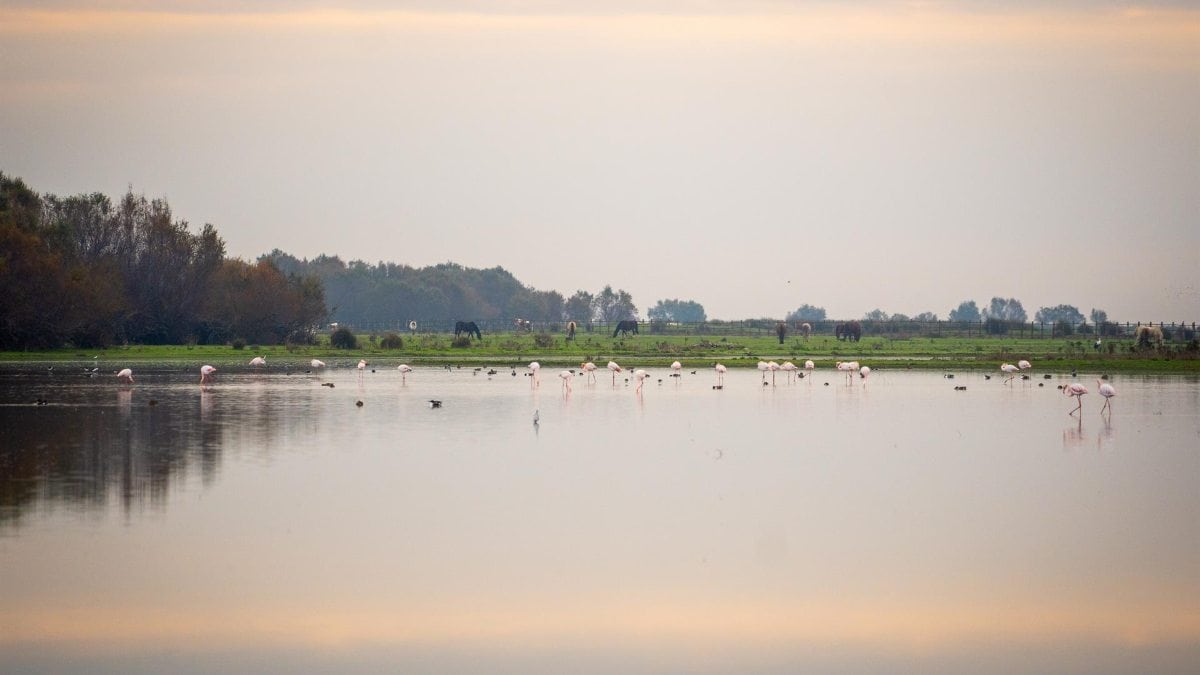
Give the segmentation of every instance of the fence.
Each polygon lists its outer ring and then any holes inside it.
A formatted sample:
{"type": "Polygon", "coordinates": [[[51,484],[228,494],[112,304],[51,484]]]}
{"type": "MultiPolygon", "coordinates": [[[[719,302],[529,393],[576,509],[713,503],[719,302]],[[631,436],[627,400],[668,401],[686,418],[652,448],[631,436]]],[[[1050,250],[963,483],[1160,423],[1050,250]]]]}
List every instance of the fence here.
{"type": "MultiPolygon", "coordinates": [[[[849,321],[821,320],[808,322],[811,336],[835,336],[839,325],[858,323],[862,337],[912,338],[917,337],[1008,337],[1033,339],[1075,337],[1095,337],[1132,338],[1138,326],[1158,326],[1163,330],[1165,339],[1183,341],[1196,339],[1197,322],[1106,322],[1101,325],[1039,322],[1019,322],[992,320],[970,321],[879,321],[865,320],[849,321]]],[[[639,335],[686,336],[776,337],[779,320],[758,319],[738,321],[677,322],[641,321],[637,322],[639,335]]],[[[450,333],[454,331],[456,321],[444,319],[416,319],[414,329],[410,329],[410,320],[331,324],[347,327],[359,334],[409,333],[424,334],[450,333]]],[[[518,327],[513,320],[473,320],[484,335],[523,332],[560,334],[567,332],[567,321],[529,321],[527,327],[518,327]]],[[[602,322],[577,323],[577,336],[612,337],[617,324],[602,322]]],[[[786,322],[786,338],[803,337],[801,322],[786,322]]]]}

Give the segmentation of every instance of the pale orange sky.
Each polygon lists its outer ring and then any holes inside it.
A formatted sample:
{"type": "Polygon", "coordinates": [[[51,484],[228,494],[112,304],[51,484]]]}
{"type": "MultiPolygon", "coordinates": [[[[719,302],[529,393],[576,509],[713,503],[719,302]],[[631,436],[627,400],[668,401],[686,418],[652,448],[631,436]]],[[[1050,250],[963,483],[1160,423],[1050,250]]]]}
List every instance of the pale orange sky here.
{"type": "Polygon", "coordinates": [[[1117,320],[1192,320],[1200,314],[1200,198],[1200,11],[1186,4],[925,2],[813,3],[707,1],[639,3],[526,2],[292,3],[63,3],[0,2],[0,84],[8,99],[0,111],[0,169],[53,194],[136,191],[168,198],[179,218],[216,224],[232,255],[251,258],[277,247],[303,258],[324,254],[421,265],[449,260],[480,268],[501,265],[535,288],[571,293],[611,285],[629,290],[643,312],[661,298],[695,299],[715,318],[780,316],[806,302],[848,318],[870,311],[946,314],[962,300],[1017,296],[1028,312],[1062,303],[1105,309],[1117,320]]]}

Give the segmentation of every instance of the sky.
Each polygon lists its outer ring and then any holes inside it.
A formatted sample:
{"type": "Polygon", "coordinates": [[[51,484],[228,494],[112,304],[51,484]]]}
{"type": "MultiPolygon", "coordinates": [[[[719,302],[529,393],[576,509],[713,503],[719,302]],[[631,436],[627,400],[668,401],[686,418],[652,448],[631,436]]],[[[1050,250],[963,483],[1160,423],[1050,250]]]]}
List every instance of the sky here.
{"type": "Polygon", "coordinates": [[[250,260],[275,248],[308,259],[321,254],[422,266],[449,261],[472,267],[503,266],[529,287],[563,292],[627,289],[643,314],[660,299],[696,300],[713,319],[780,317],[805,303],[825,308],[831,318],[857,318],[870,311],[947,314],[963,300],[1016,297],[1032,317],[1039,307],[1068,304],[1124,321],[1200,321],[1200,3],[932,1],[634,0],[466,0],[382,2],[0,0],[0,169],[46,194],[137,193],[168,200],[178,219],[216,225],[230,255],[250,260]]]}

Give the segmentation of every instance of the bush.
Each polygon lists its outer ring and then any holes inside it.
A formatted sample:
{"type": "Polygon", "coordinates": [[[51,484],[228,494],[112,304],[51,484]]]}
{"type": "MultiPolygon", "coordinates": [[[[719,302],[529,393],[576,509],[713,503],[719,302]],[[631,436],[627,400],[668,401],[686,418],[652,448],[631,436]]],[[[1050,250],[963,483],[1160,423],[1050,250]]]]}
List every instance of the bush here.
{"type": "Polygon", "coordinates": [[[541,348],[550,348],[554,346],[554,337],[547,333],[538,333],[533,336],[534,346],[541,348]]]}
{"type": "Polygon", "coordinates": [[[343,349],[358,349],[358,341],[354,334],[347,328],[342,327],[333,331],[330,336],[330,343],[332,347],[343,349]]]}
{"type": "Polygon", "coordinates": [[[243,350],[246,346],[246,341],[242,338],[235,338],[232,342],[232,348],[235,350],[243,350]]]}
{"type": "Polygon", "coordinates": [[[450,344],[451,348],[463,348],[470,347],[471,343],[470,337],[466,335],[460,335],[460,336],[453,338],[450,344]]]}
{"type": "Polygon", "coordinates": [[[401,349],[403,346],[402,338],[397,333],[389,332],[384,335],[379,344],[381,348],[390,350],[395,349],[401,349]]]}

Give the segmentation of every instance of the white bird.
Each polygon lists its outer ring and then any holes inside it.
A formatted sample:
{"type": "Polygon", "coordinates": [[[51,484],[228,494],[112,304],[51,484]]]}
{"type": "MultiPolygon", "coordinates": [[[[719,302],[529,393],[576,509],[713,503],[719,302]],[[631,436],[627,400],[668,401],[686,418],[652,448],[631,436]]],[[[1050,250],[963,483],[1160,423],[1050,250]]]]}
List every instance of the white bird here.
{"type": "Polygon", "coordinates": [[[216,368],[210,365],[203,365],[200,370],[201,376],[200,384],[208,383],[213,381],[213,375],[217,370],[216,368]]]}
{"type": "Polygon", "coordinates": [[[1004,362],[1000,367],[1003,372],[1009,375],[1009,377],[1005,379],[1004,383],[1007,384],[1014,378],[1019,371],[1019,367],[1004,362]]]}
{"type": "MultiPolygon", "coordinates": [[[[868,366],[862,366],[860,370],[859,369],[860,378],[864,380],[869,376],[871,372],[871,368],[868,366]]],[[[864,384],[865,387],[865,381],[864,384]]]]}
{"type": "Polygon", "coordinates": [[[613,361],[608,361],[607,367],[612,373],[612,378],[613,386],[615,386],[615,379],[616,373],[621,372],[622,368],[617,363],[613,361]]]}
{"type": "Polygon", "coordinates": [[[1019,360],[1017,364],[1019,370],[1027,370],[1032,368],[1031,363],[1027,360],[1019,360]]]}
{"type": "Polygon", "coordinates": [[[647,371],[643,369],[636,369],[633,374],[637,381],[637,385],[636,390],[639,394],[641,392],[643,387],[644,381],[648,375],[647,371]]]}
{"type": "Polygon", "coordinates": [[[769,369],[768,363],[760,360],[757,364],[757,368],[762,374],[762,381],[765,385],[766,379],[766,374],[769,369]]]}
{"type": "Polygon", "coordinates": [[[540,363],[535,361],[530,363],[527,367],[531,372],[532,377],[531,382],[531,387],[540,386],[540,382],[538,374],[540,369],[540,363]]]}
{"type": "Polygon", "coordinates": [[[679,361],[674,361],[670,366],[672,373],[672,377],[680,377],[680,373],[682,366],[679,361]]]}
{"type": "Polygon", "coordinates": [[[776,372],[780,370],[780,366],[777,362],[771,361],[767,363],[768,370],[771,372],[772,382],[772,386],[775,386],[775,376],[776,372]]]}
{"type": "Polygon", "coordinates": [[[1116,389],[1110,384],[1097,379],[1098,393],[1105,398],[1105,402],[1101,409],[1102,414],[1106,409],[1111,413],[1110,399],[1116,395],[1116,389]]]}
{"type": "Polygon", "coordinates": [[[804,368],[808,376],[811,376],[812,371],[815,369],[815,363],[811,360],[805,360],[804,368]]]}
{"type": "Polygon", "coordinates": [[[116,376],[119,381],[131,384],[134,382],[131,368],[125,368],[116,373],[116,376]]]}
{"type": "Polygon", "coordinates": [[[794,375],[799,368],[793,363],[789,361],[785,361],[779,368],[787,373],[789,384],[792,380],[794,375]]]}
{"type": "Polygon", "coordinates": [[[581,370],[588,374],[589,379],[593,384],[596,380],[595,373],[597,366],[592,362],[586,362],[581,364],[581,370]]]}
{"type": "Polygon", "coordinates": [[[255,356],[249,363],[249,365],[257,367],[261,366],[266,367],[266,362],[265,358],[260,356],[255,356]]]}
{"type": "Polygon", "coordinates": [[[412,367],[406,364],[401,364],[397,366],[397,370],[402,374],[402,384],[406,382],[406,376],[408,373],[414,371],[412,367]]]}
{"type": "Polygon", "coordinates": [[[1077,412],[1081,411],[1082,403],[1082,396],[1088,393],[1088,390],[1082,385],[1078,383],[1073,383],[1063,387],[1063,393],[1070,397],[1076,397],[1078,400],[1078,404],[1077,408],[1071,411],[1068,415],[1073,415],[1077,412]]]}
{"type": "Polygon", "coordinates": [[[356,367],[360,372],[364,371],[368,364],[365,360],[360,360],[356,367]]]}
{"type": "Polygon", "coordinates": [[[570,392],[572,387],[571,381],[575,375],[569,370],[564,370],[559,373],[559,376],[562,380],[563,389],[568,393],[570,392]]]}
{"type": "Polygon", "coordinates": [[[309,366],[313,369],[320,369],[326,367],[326,363],[320,360],[316,359],[312,359],[309,366]]]}
{"type": "Polygon", "coordinates": [[[723,386],[723,380],[724,376],[727,371],[727,367],[720,363],[715,363],[714,369],[717,375],[718,386],[723,386]]]}

